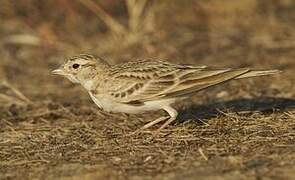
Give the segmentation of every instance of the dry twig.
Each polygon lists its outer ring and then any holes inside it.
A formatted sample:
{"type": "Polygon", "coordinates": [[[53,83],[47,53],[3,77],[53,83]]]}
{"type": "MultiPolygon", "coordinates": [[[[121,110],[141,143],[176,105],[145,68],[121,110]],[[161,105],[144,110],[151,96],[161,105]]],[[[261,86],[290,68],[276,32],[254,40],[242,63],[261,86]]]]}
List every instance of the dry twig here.
{"type": "Polygon", "coordinates": [[[33,102],[30,100],[22,93],[17,89],[10,84],[6,81],[3,81],[2,84],[6,87],[10,89],[19,99],[29,104],[30,104],[33,102]]]}
{"type": "Polygon", "coordinates": [[[129,25],[129,29],[131,32],[135,32],[137,31],[142,20],[143,13],[146,6],[147,0],[126,0],[126,3],[129,16],[129,22],[128,20],[129,25]]]}
{"type": "Polygon", "coordinates": [[[106,12],[105,12],[101,6],[91,0],[78,0],[78,1],[90,10],[106,24],[110,29],[112,31],[116,34],[119,35],[125,34],[127,32],[126,28],[122,25],[116,20],[106,12]]]}

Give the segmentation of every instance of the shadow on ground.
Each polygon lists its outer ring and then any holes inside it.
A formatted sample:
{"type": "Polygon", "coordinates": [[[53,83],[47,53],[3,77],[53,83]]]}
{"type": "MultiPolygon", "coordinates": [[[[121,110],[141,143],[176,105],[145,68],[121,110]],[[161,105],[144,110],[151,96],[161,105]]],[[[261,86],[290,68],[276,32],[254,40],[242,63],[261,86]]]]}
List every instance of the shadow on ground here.
{"type": "Polygon", "coordinates": [[[284,111],[288,109],[295,109],[295,99],[291,98],[285,98],[265,97],[260,98],[248,99],[244,98],[233,100],[222,102],[216,102],[208,104],[195,106],[194,105],[185,109],[180,112],[179,119],[185,121],[189,119],[198,119],[207,120],[219,116],[223,116],[227,112],[233,112],[238,114],[240,113],[247,114],[257,112],[259,112],[263,114],[267,114],[271,113],[275,111],[284,111]]]}

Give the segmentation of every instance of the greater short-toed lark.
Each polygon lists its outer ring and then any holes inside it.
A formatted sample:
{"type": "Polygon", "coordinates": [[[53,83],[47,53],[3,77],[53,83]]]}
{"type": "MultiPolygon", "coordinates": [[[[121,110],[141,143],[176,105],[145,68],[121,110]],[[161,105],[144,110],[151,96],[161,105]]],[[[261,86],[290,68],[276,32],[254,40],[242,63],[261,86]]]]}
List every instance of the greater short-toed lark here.
{"type": "Polygon", "coordinates": [[[170,105],[178,101],[189,97],[196,92],[218,84],[226,82],[233,79],[239,79],[274,74],[280,72],[277,70],[253,70],[245,68],[237,69],[232,69],[228,68],[222,69],[214,69],[204,66],[182,65],[173,64],[166,62],[150,59],[146,59],[110,66],[106,61],[101,58],[90,55],[82,54],[70,58],[58,69],[53,71],[54,74],[63,75],[71,81],[82,85],[88,92],[90,96],[97,106],[106,111],[112,112],[135,113],[139,113],[147,111],[164,110],[170,115],[162,117],[150,122],[139,129],[140,131],[160,122],[166,120],[166,122],[154,133],[156,134],[176,119],[178,112],[170,105]]]}

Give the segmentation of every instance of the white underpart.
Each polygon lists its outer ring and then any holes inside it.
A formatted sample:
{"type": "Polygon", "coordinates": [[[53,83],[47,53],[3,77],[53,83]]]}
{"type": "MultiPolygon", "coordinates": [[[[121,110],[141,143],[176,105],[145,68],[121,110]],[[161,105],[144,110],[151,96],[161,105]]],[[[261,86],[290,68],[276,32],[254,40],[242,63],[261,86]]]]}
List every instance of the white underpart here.
{"type": "MultiPolygon", "coordinates": [[[[124,113],[135,114],[144,112],[149,111],[161,110],[161,109],[165,111],[169,114],[169,116],[161,117],[153,121],[152,121],[141,128],[137,131],[134,133],[141,131],[150,127],[158,123],[167,119],[167,120],[155,133],[155,135],[159,133],[161,129],[163,129],[176,119],[177,115],[178,115],[177,111],[173,108],[171,106],[177,99],[175,98],[158,100],[148,101],[143,103],[145,104],[141,105],[132,105],[125,103],[116,102],[110,99],[103,97],[103,95],[98,95],[94,96],[91,92],[90,89],[92,89],[93,83],[93,81],[87,81],[82,84],[88,91],[91,98],[97,106],[105,111],[110,112],[119,112],[124,113]]],[[[182,98],[178,98],[179,101],[182,98]]]]}
{"type": "Polygon", "coordinates": [[[136,106],[123,103],[118,103],[103,97],[94,96],[91,92],[89,92],[90,96],[97,106],[98,106],[104,110],[110,112],[119,112],[132,114],[136,114],[148,111],[153,111],[162,109],[166,111],[170,114],[165,108],[165,107],[169,107],[172,103],[174,103],[176,99],[168,99],[162,100],[148,101],[141,105],[136,106]]]}

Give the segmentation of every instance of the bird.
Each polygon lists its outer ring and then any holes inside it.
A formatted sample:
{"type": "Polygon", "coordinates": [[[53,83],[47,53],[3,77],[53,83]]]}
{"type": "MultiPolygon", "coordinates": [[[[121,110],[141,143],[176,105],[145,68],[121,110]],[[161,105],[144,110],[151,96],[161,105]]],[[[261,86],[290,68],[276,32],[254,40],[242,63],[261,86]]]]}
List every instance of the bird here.
{"type": "Polygon", "coordinates": [[[163,110],[167,112],[167,116],[160,117],[146,124],[135,131],[137,133],[149,128],[163,121],[166,121],[153,133],[156,137],[161,130],[165,128],[174,121],[178,115],[178,112],[172,105],[188,98],[197,92],[219,84],[234,80],[267,75],[277,74],[281,71],[276,69],[270,70],[255,70],[247,68],[212,68],[205,66],[175,64],[160,60],[154,59],[144,59],[111,65],[104,59],[98,56],[87,54],[80,54],[67,58],[59,68],[52,71],[53,74],[64,76],[72,82],[82,85],[86,89],[94,103],[101,109],[108,112],[118,113],[137,114],[149,111],[154,111],[163,110]]]}

